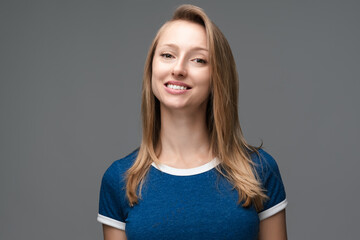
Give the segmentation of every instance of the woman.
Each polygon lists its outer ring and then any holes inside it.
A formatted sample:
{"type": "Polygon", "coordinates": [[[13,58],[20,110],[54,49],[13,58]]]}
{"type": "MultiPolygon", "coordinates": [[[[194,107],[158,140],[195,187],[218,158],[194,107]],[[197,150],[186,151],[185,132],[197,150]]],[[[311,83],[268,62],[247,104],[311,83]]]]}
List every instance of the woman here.
{"type": "Polygon", "coordinates": [[[150,48],[146,62],[143,82],[142,101],[142,115],[143,133],[140,148],[124,158],[114,162],[104,174],[101,188],[98,221],[102,223],[105,240],[117,239],[286,239],[285,208],[287,204],[285,193],[277,165],[273,158],[262,149],[251,146],[244,140],[239,123],[237,110],[238,92],[238,82],[235,64],[228,42],[220,31],[200,8],[190,5],[182,5],[176,10],[172,19],[160,28],[150,48]]]}

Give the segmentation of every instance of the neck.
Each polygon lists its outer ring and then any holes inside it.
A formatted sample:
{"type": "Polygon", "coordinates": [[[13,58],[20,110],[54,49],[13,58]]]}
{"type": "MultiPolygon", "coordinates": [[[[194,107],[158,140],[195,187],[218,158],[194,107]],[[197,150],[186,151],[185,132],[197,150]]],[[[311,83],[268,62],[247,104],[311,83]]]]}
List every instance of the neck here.
{"type": "Polygon", "coordinates": [[[186,110],[176,110],[166,109],[165,107],[161,107],[161,119],[160,142],[160,150],[159,159],[161,163],[178,168],[190,168],[199,166],[209,162],[213,158],[210,146],[209,137],[206,124],[206,108],[203,108],[192,111],[186,110]]]}

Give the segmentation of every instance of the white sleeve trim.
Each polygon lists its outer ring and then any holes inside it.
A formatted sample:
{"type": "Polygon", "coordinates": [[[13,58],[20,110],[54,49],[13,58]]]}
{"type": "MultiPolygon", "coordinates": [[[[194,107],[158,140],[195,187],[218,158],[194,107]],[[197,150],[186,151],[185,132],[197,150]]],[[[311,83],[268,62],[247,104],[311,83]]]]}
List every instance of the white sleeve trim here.
{"type": "Polygon", "coordinates": [[[125,228],[126,224],[124,222],[118,221],[108,217],[104,216],[100,214],[98,214],[97,219],[97,221],[103,224],[105,224],[116,228],[121,230],[125,230],[125,228]]]}
{"type": "Polygon", "coordinates": [[[266,210],[259,213],[258,214],[260,221],[270,217],[274,215],[282,210],[286,208],[286,207],[288,203],[286,198],[285,200],[284,200],[276,205],[266,210]]]}

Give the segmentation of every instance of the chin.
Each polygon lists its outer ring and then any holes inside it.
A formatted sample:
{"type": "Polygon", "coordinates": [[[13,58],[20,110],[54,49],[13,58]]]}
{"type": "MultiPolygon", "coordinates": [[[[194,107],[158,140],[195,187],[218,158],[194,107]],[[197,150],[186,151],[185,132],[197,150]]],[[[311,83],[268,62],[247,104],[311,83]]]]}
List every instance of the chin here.
{"type": "Polygon", "coordinates": [[[169,104],[162,104],[163,107],[167,109],[176,110],[182,110],[187,108],[188,106],[186,104],[182,103],[173,103],[169,104]]]}

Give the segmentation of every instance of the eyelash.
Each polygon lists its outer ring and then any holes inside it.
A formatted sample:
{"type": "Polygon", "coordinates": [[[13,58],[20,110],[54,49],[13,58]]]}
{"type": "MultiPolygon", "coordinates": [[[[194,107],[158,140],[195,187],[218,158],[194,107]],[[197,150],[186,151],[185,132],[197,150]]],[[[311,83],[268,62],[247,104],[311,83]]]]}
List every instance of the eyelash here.
{"type": "MultiPolygon", "coordinates": [[[[174,56],[172,54],[168,53],[163,53],[161,54],[160,55],[160,56],[167,59],[169,58],[173,58],[174,56]]],[[[205,64],[207,63],[207,61],[203,59],[199,58],[195,58],[193,61],[195,60],[196,63],[205,64]]]]}
{"type": "Polygon", "coordinates": [[[207,62],[207,61],[203,59],[199,58],[197,58],[193,60],[198,60],[196,61],[197,63],[206,64],[207,62]]]}
{"type": "Polygon", "coordinates": [[[173,55],[172,55],[168,53],[162,53],[160,56],[164,58],[173,58],[173,55]]]}

